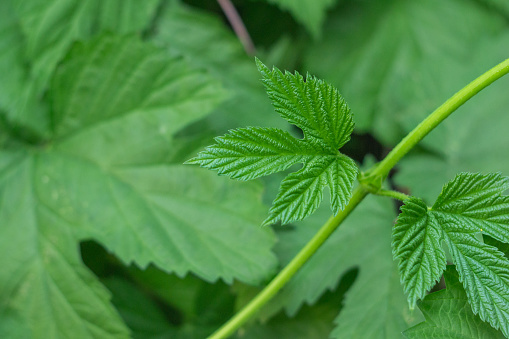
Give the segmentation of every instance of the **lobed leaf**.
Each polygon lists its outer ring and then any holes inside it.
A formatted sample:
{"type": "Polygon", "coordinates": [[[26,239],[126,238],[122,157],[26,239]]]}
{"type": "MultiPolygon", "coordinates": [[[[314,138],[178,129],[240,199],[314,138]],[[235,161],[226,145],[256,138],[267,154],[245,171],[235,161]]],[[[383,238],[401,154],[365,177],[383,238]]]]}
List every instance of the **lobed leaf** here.
{"type": "MultiPolygon", "coordinates": [[[[110,303],[110,294],[79,261],[78,241],[91,238],[102,244],[123,262],[143,268],[150,264],[181,276],[192,272],[203,280],[214,281],[221,279],[228,283],[237,280],[256,284],[273,274],[277,258],[270,252],[275,240],[271,230],[258,227],[263,215],[262,187],[256,183],[224,182],[211,173],[183,166],[173,158],[177,131],[211,112],[224,98],[224,90],[210,74],[133,36],[104,35],[95,39],[75,44],[54,74],[47,97],[51,104],[51,140],[38,148],[19,143],[14,147],[3,147],[0,151],[0,255],[3,259],[0,275],[0,337],[29,338],[128,338],[128,330],[110,303]]],[[[191,151],[182,146],[187,156],[191,151]]]]}
{"type": "Polygon", "coordinates": [[[299,162],[304,164],[301,170],[291,174],[282,181],[281,188],[270,210],[270,216],[265,220],[264,225],[281,220],[282,224],[304,219],[315,211],[322,201],[324,188],[329,185],[331,193],[331,207],[334,214],[345,207],[351,197],[354,182],[358,172],[357,166],[353,160],[338,151],[349,140],[354,126],[352,116],[348,107],[336,89],[322,81],[310,76],[305,81],[300,74],[283,73],[275,67],[272,71],[256,58],[257,65],[274,106],[283,118],[302,129],[304,135],[304,139],[296,139],[287,132],[272,128],[250,127],[231,131],[226,135],[215,139],[216,144],[208,147],[194,158],[187,161],[186,164],[196,164],[209,169],[217,170],[219,174],[242,180],[252,179],[282,171],[299,162]]]}
{"type": "Polygon", "coordinates": [[[479,314],[481,319],[488,322],[496,329],[500,329],[505,335],[509,337],[509,260],[495,247],[485,244],[478,239],[476,234],[484,232],[496,239],[507,242],[507,225],[509,221],[509,206],[506,196],[501,195],[508,187],[508,179],[498,174],[479,174],[461,173],[445,186],[432,208],[428,209],[422,200],[413,197],[406,201],[393,233],[393,257],[401,259],[399,267],[402,281],[411,305],[415,304],[416,299],[423,297],[425,292],[431,288],[434,281],[438,279],[445,266],[445,257],[440,243],[443,239],[450,251],[474,314],[479,314]]]}
{"type": "Polygon", "coordinates": [[[343,209],[350,198],[354,180],[357,174],[357,168],[353,160],[345,156],[341,155],[339,156],[330,156],[316,157],[305,165],[300,171],[291,174],[282,181],[280,190],[270,210],[270,215],[263,224],[270,224],[280,220],[284,224],[297,220],[301,220],[315,212],[322,200],[323,196],[323,190],[328,184],[331,189],[331,201],[334,214],[338,213],[339,209],[343,209]]]}
{"type": "Polygon", "coordinates": [[[417,304],[419,308],[426,318],[426,321],[408,329],[403,333],[407,339],[419,339],[423,338],[438,339],[463,338],[468,339],[501,339],[505,338],[501,332],[494,329],[474,314],[468,304],[467,296],[459,280],[458,273],[454,271],[453,266],[448,266],[444,273],[446,289],[430,294],[417,304]]]}
{"type": "Polygon", "coordinates": [[[406,201],[402,208],[393,231],[392,242],[393,254],[395,259],[401,259],[399,263],[399,269],[404,290],[407,295],[411,308],[414,308],[417,300],[422,299],[427,292],[439,281],[446,264],[446,257],[441,245],[442,232],[433,215],[427,214],[427,205],[420,199],[412,197],[406,201]]]}

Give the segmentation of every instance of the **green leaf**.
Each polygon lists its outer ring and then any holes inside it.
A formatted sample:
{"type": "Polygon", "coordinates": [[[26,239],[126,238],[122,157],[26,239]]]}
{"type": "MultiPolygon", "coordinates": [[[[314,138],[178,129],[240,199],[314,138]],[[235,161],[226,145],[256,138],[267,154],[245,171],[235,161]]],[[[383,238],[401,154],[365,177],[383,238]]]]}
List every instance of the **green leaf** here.
{"type": "Polygon", "coordinates": [[[20,337],[39,338],[58,338],[127,337],[127,330],[109,303],[109,296],[82,265],[77,254],[77,241],[94,238],[126,263],[134,263],[143,268],[152,262],[162,269],[182,276],[190,272],[210,282],[220,278],[229,283],[236,279],[255,285],[273,274],[276,259],[270,250],[274,242],[272,230],[259,228],[264,208],[261,203],[262,187],[256,183],[225,182],[213,174],[181,165],[173,159],[176,132],[212,111],[224,97],[223,89],[209,74],[134,37],[103,36],[90,42],[77,44],[61,64],[53,78],[49,96],[52,106],[52,138],[46,144],[36,147],[10,143],[0,151],[0,212],[3,222],[0,228],[0,253],[2,268],[0,275],[0,333],[14,335],[13,324],[22,332],[20,337]]]}
{"type": "Polygon", "coordinates": [[[110,295],[80,260],[75,229],[61,216],[60,211],[51,209],[40,196],[33,178],[42,179],[37,172],[37,167],[41,160],[39,156],[31,156],[25,152],[1,150],[0,155],[1,162],[0,169],[0,217],[3,221],[0,230],[0,253],[2,269],[0,273],[0,333],[2,337],[37,338],[128,338],[128,331],[109,301],[110,295]]]}
{"type": "Polygon", "coordinates": [[[76,47],[67,63],[63,64],[54,80],[55,132],[62,142],[54,146],[61,160],[54,161],[64,172],[79,165],[95,183],[93,187],[102,193],[102,202],[96,202],[90,191],[90,184],[76,185],[74,199],[81,195],[80,201],[89,201],[91,210],[103,210],[99,204],[117,207],[119,213],[115,216],[105,209],[101,219],[80,208],[84,220],[92,219],[103,226],[93,228],[97,239],[127,262],[134,260],[143,267],[152,262],[165,269],[184,276],[190,269],[203,278],[212,281],[220,277],[229,282],[235,277],[241,280],[256,282],[263,280],[275,262],[269,251],[272,242],[270,233],[256,229],[262,207],[258,200],[262,188],[258,185],[230,185],[221,183],[216,178],[179,164],[172,164],[171,154],[173,134],[186,125],[207,114],[223,97],[223,92],[206,73],[192,68],[182,58],[168,58],[165,53],[131,38],[122,39],[105,37],[88,44],[76,47]],[[111,79],[119,79],[120,83],[105,93],[102,85],[111,79]],[[250,241],[244,244],[240,237],[233,241],[234,236],[244,237],[250,241]],[[124,225],[129,225],[131,232],[126,236],[124,225]],[[103,143],[117,139],[106,148],[103,143]],[[79,87],[89,90],[75,92],[79,87]],[[117,240],[121,233],[124,243],[117,240]],[[100,53],[109,49],[111,53],[100,53]]]}
{"type": "Polygon", "coordinates": [[[378,139],[391,146],[395,144],[420,121],[454,93],[489,67],[503,60],[507,56],[494,57],[495,61],[483,63],[473,57],[478,52],[491,60],[507,43],[488,42],[506,29],[505,18],[475,1],[453,0],[449,1],[431,0],[414,1],[391,0],[387,1],[365,1],[349,2],[348,6],[340,6],[330,15],[324,28],[323,39],[308,47],[304,63],[305,69],[335,85],[348,101],[356,117],[356,126],[359,130],[372,132],[378,139]],[[410,127],[404,121],[417,116],[410,127]],[[451,88],[450,83],[456,84],[451,88]]]}
{"type": "Polygon", "coordinates": [[[199,164],[203,167],[218,171],[219,174],[242,180],[250,180],[282,171],[299,162],[307,162],[314,158],[317,151],[313,146],[294,138],[288,132],[273,128],[249,127],[230,131],[227,135],[215,138],[216,144],[208,147],[196,157],[185,163],[192,164],[199,164]]]}
{"type": "Polygon", "coordinates": [[[266,0],[276,4],[283,9],[290,11],[297,21],[303,24],[312,35],[316,37],[321,36],[321,28],[326,15],[326,10],[334,5],[338,0],[266,0]]]}
{"type": "Polygon", "coordinates": [[[284,119],[300,128],[303,132],[305,140],[315,141],[327,147],[332,151],[339,149],[349,140],[354,127],[353,118],[346,103],[337,90],[331,85],[308,74],[305,80],[299,73],[292,74],[288,72],[283,73],[275,67],[271,70],[256,58],[257,66],[263,77],[263,82],[276,110],[284,119]]]}
{"type": "Polygon", "coordinates": [[[444,186],[442,192],[437,199],[432,209],[436,211],[440,219],[450,218],[463,225],[461,226],[470,232],[476,232],[480,231],[502,242],[509,243],[509,197],[500,195],[509,188],[509,179],[498,174],[490,174],[484,175],[478,174],[462,173],[457,175],[455,179],[444,186]]]}
{"type": "Polygon", "coordinates": [[[297,172],[290,174],[282,181],[280,190],[270,210],[270,214],[263,224],[268,224],[275,223],[278,219],[284,224],[298,220],[302,220],[316,211],[322,200],[322,192],[325,186],[329,186],[331,193],[331,207],[335,215],[346,206],[351,195],[353,185],[353,181],[356,177],[358,169],[355,163],[351,158],[341,155],[339,156],[327,156],[317,157],[307,162],[303,168],[297,172]]]}
{"type": "Polygon", "coordinates": [[[100,0],[83,1],[75,0],[29,0],[21,2],[6,0],[0,6],[0,47],[5,51],[0,56],[0,71],[7,76],[0,88],[0,108],[4,108],[11,122],[38,134],[38,138],[47,139],[49,135],[49,121],[47,101],[41,100],[48,88],[52,74],[57,64],[66,54],[73,42],[80,39],[86,39],[105,31],[119,33],[138,33],[147,27],[155,13],[160,0],[139,1],[135,0],[113,0],[105,2],[100,0]]]}
{"type": "Polygon", "coordinates": [[[458,274],[455,271],[452,266],[448,266],[444,273],[446,289],[430,294],[417,304],[427,320],[403,332],[406,338],[413,339],[427,338],[434,339],[447,339],[454,338],[477,339],[488,339],[505,338],[501,332],[494,329],[483,321],[472,312],[468,304],[467,296],[459,280],[458,274]]]}
{"type": "Polygon", "coordinates": [[[433,216],[428,214],[427,207],[425,203],[420,199],[412,197],[406,201],[402,208],[393,231],[393,238],[392,242],[393,254],[395,259],[401,259],[399,263],[399,269],[401,276],[401,282],[407,295],[411,308],[413,309],[417,300],[422,299],[429,290],[439,281],[446,266],[446,256],[441,243],[442,237],[441,230],[433,216]]]}
{"type": "Polygon", "coordinates": [[[322,81],[308,75],[306,80],[299,74],[283,73],[277,68],[270,70],[256,58],[259,70],[264,77],[263,81],[276,110],[280,115],[303,130],[304,139],[296,139],[288,133],[278,129],[258,128],[251,128],[235,130],[222,137],[216,138],[216,144],[208,147],[196,157],[187,162],[218,171],[221,174],[243,180],[251,179],[282,171],[298,162],[304,163],[302,169],[290,175],[282,182],[280,190],[270,211],[270,215],[264,224],[276,223],[279,219],[284,224],[303,219],[312,214],[322,202],[322,190],[329,185],[331,192],[331,206],[334,214],[345,207],[352,194],[353,184],[358,172],[355,162],[337,151],[349,140],[354,125],[351,114],[347,105],[336,89],[322,81]]]}
{"type": "Polygon", "coordinates": [[[494,173],[488,175],[461,173],[445,186],[432,208],[428,209],[422,200],[412,198],[406,201],[396,227],[393,233],[393,250],[396,258],[400,258],[400,274],[411,305],[425,293],[439,277],[445,266],[445,256],[440,246],[443,239],[450,251],[474,314],[479,314],[481,319],[488,322],[496,329],[500,329],[505,335],[509,335],[509,261],[497,248],[483,243],[475,235],[484,232],[496,239],[507,242],[507,225],[509,221],[509,206],[507,196],[500,195],[508,188],[508,179],[494,173]]]}
{"type": "Polygon", "coordinates": [[[158,29],[150,36],[150,40],[164,47],[173,55],[182,55],[194,65],[206,69],[220,81],[228,92],[229,96],[208,118],[206,122],[214,131],[213,136],[224,134],[227,130],[243,126],[266,126],[287,129],[290,125],[275,115],[259,78],[259,75],[251,57],[247,56],[238,38],[224,22],[223,17],[183,4],[179,1],[169,1],[161,10],[157,18],[156,25],[158,29]]]}
{"type": "MultiPolygon", "coordinates": [[[[304,303],[312,305],[328,290],[334,290],[344,274],[356,266],[359,270],[357,278],[346,294],[344,305],[335,321],[336,327],[332,334],[333,338],[397,338],[403,330],[420,320],[420,314],[418,310],[411,312],[401,289],[398,285],[398,276],[395,263],[393,262],[390,247],[390,238],[391,228],[386,226],[394,223],[395,215],[393,206],[388,199],[369,196],[364,201],[329,239],[271,302],[268,308],[284,307],[289,315],[295,315],[304,303]]],[[[289,262],[293,257],[309,240],[330,215],[327,209],[321,207],[318,212],[301,223],[303,227],[285,228],[278,231],[280,240],[275,249],[283,265],[289,262]]]]}

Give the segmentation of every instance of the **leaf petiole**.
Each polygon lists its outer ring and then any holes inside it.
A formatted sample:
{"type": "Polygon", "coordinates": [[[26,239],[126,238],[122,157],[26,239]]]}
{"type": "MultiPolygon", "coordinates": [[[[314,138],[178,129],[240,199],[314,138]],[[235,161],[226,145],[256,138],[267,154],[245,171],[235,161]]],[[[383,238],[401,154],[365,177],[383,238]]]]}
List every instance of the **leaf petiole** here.
{"type": "Polygon", "coordinates": [[[390,197],[394,199],[399,200],[403,202],[409,198],[410,198],[410,196],[401,192],[393,190],[388,190],[382,189],[376,192],[369,192],[376,195],[390,197]]]}

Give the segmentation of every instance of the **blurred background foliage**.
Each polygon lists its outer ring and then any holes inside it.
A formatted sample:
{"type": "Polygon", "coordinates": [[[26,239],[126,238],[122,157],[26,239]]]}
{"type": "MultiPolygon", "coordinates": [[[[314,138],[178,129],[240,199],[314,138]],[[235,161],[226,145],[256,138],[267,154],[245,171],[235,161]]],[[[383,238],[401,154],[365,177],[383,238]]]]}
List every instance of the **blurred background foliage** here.
{"type": "MultiPolygon", "coordinates": [[[[251,183],[239,183],[180,164],[229,129],[247,126],[274,126],[300,134],[275,113],[260,83],[253,56],[246,53],[217,1],[185,0],[30,0],[0,2],[0,99],[1,191],[0,261],[5,270],[0,275],[0,338],[59,338],[73,332],[76,338],[203,338],[227,320],[265,285],[297,252],[331,214],[327,207],[300,224],[259,228],[284,173],[251,183]],[[38,184],[50,171],[70,198],[66,201],[48,203],[55,195],[38,184]],[[67,160],[61,154],[90,160],[98,170],[67,160]],[[33,159],[33,179],[15,159],[33,159]],[[134,62],[145,63],[143,73],[125,76],[134,62]],[[57,216],[41,218],[40,205],[47,205],[57,216]],[[97,202],[90,211],[76,205],[87,199],[97,202]],[[115,193],[102,192],[102,183],[113,185],[115,193]],[[95,298],[77,297],[89,287],[95,298]],[[135,118],[112,123],[115,116],[135,118]],[[96,185],[75,182],[87,177],[96,185]],[[27,255],[26,245],[40,248],[27,255]],[[15,213],[28,213],[26,218],[14,218],[15,213]],[[121,104],[111,107],[110,98],[121,104]],[[103,177],[119,179],[113,184],[103,177]],[[127,182],[135,193],[123,188],[127,182]],[[25,198],[32,189],[35,198],[25,198]]],[[[509,56],[509,2],[502,0],[294,0],[232,0],[256,47],[255,55],[268,65],[318,76],[336,86],[352,108],[357,128],[343,151],[365,166],[379,160],[427,115],[468,82],[509,56]]],[[[390,201],[369,197],[272,302],[236,334],[236,338],[399,338],[402,331],[424,320],[419,310],[409,311],[391,255],[390,234],[398,207],[390,201]]],[[[509,79],[502,79],[475,97],[426,138],[392,173],[389,184],[410,194],[430,199],[458,172],[471,171],[509,173],[509,79]]]]}

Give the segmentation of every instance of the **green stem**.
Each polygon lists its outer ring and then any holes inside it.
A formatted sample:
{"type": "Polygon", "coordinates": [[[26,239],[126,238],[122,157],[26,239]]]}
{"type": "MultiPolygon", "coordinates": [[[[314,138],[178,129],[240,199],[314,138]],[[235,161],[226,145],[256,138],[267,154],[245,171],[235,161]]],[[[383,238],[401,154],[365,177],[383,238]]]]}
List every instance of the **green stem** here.
{"type": "Polygon", "coordinates": [[[345,209],[327,221],[307,244],[277,276],[244,308],[208,338],[215,339],[226,338],[232,334],[249,319],[281,289],[300,268],[316,251],[342,222],[355,208],[364,198],[368,193],[362,186],[358,186],[354,191],[351,199],[345,209]]]}
{"type": "MultiPolygon", "coordinates": [[[[360,184],[354,191],[350,201],[343,211],[332,217],[322,226],[318,232],[282,271],[248,304],[239,312],[208,338],[210,339],[224,339],[231,335],[247,321],[281,289],[339,226],[364,198],[369,192],[360,184]]],[[[385,178],[389,172],[403,156],[407,153],[433,129],[459,107],[483,89],[501,77],[509,72],[509,58],[485,73],[458,92],[432,113],[402,140],[381,162],[368,172],[374,183],[380,177],[385,178]]],[[[397,197],[392,192],[391,197],[397,197]]],[[[398,197],[403,198],[403,193],[398,197]]]]}
{"type": "Polygon", "coordinates": [[[415,128],[386,156],[370,174],[371,177],[375,178],[378,176],[385,178],[398,161],[405,155],[430,132],[453,112],[467,101],[489,85],[509,72],[509,59],[505,60],[470,83],[455,94],[432,113],[415,128]]]}
{"type": "Polygon", "coordinates": [[[372,192],[372,194],[378,195],[381,196],[385,196],[402,201],[402,202],[411,197],[401,192],[390,190],[381,189],[376,192],[372,192]]]}

